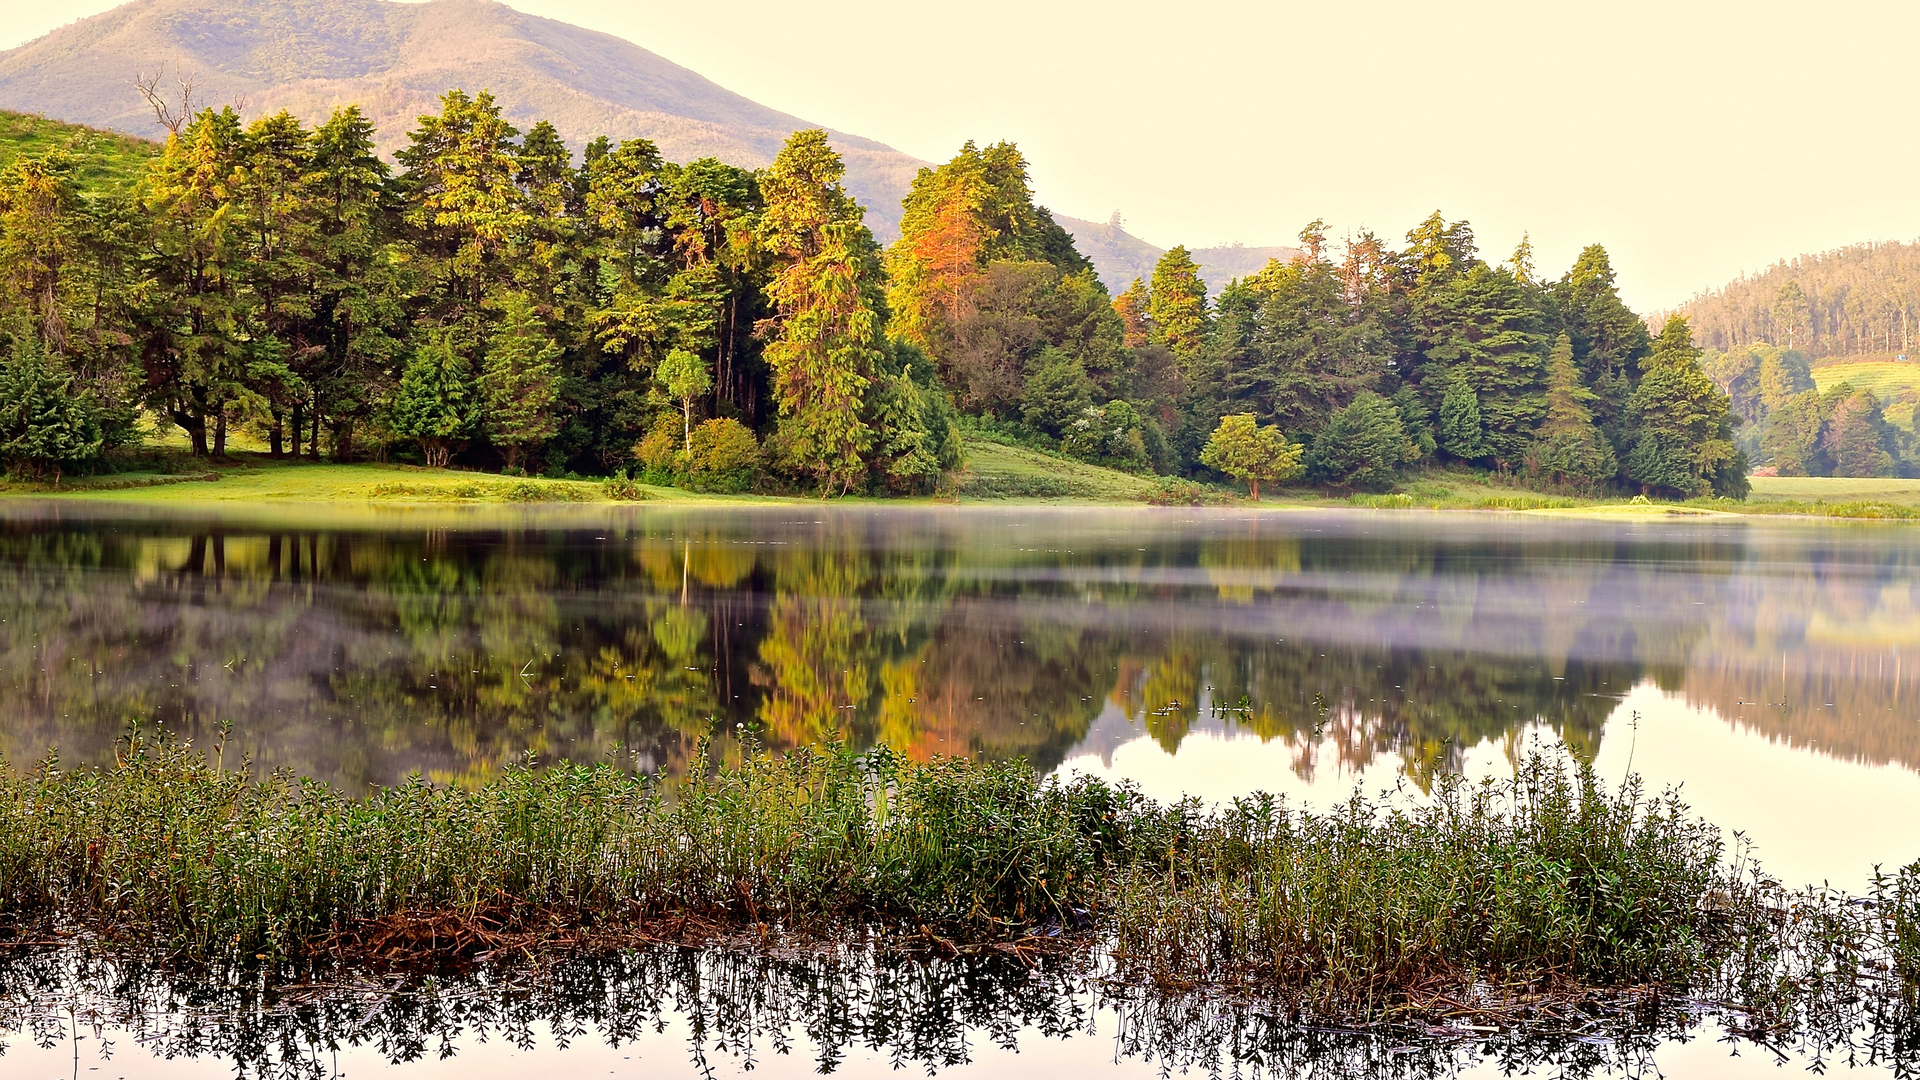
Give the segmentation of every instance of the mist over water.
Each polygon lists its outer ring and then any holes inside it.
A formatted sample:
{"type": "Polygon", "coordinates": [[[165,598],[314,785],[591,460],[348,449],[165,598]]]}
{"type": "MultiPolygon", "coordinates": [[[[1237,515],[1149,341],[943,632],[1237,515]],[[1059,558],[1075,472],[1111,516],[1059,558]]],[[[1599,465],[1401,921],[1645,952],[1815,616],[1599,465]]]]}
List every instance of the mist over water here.
{"type": "MultiPolygon", "coordinates": [[[[0,515],[0,747],[17,767],[56,749],[62,763],[105,761],[128,728],[164,729],[258,770],[289,769],[357,792],[420,772],[440,783],[478,783],[522,757],[602,761],[674,777],[708,740],[725,756],[837,739],[920,757],[964,753],[1132,781],[1156,798],[1224,799],[1262,789],[1325,807],[1360,786],[1416,798],[1444,771],[1496,776],[1532,744],[1592,761],[1609,780],[1639,771],[1654,788],[1677,784],[1699,814],[1752,840],[1763,863],[1787,881],[1860,889],[1874,866],[1920,858],[1920,579],[1920,535],[1900,526],[1755,521],[1626,523],[1529,516],[1372,512],[780,507],[703,511],[642,507],[319,513],[266,507],[216,514],[14,503],[0,515]]],[[[995,1022],[958,1013],[960,1057],[847,1048],[835,1067],[856,1076],[902,1059],[965,1072],[1095,1063],[1143,1072],[1158,1056],[1116,1054],[1119,1014],[1083,987],[1050,991],[1081,1026],[1008,1018],[1020,1055],[982,1034],[995,1022]]],[[[555,1066],[626,1070],[643,1043],[652,1069],[688,1070],[686,1014],[639,1042],[610,1042],[594,1008],[579,1007],[577,1038],[545,1017],[537,1045],[576,1044],[555,1066]]],[[[511,1071],[512,1040],[478,1041],[469,1023],[454,1061],[511,1071]]],[[[10,1050],[0,1069],[72,1050],[10,1050]]],[[[773,1053],[774,1076],[817,1059],[773,1053]]],[[[181,1074],[223,1068],[211,1049],[181,1074]]]]}

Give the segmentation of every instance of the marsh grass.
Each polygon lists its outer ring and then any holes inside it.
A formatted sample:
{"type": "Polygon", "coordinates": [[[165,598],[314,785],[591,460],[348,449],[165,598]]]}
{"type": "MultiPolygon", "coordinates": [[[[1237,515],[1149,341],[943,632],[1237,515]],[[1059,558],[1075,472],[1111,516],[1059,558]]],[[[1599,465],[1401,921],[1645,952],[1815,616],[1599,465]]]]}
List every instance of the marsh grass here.
{"type": "Polygon", "coordinates": [[[64,770],[54,760],[0,773],[0,920],[14,944],[77,939],[167,963],[301,975],[320,965],[380,965],[410,969],[666,943],[795,947],[856,937],[931,956],[1097,954],[1117,985],[1285,998],[1298,1011],[1338,1017],[1477,1016],[1502,1024],[1618,993],[1707,994],[1769,1024],[1867,999],[1911,1002],[1920,978],[1920,865],[1877,880],[1867,897],[1782,891],[1672,795],[1646,796],[1635,779],[1610,792],[1586,769],[1530,758],[1508,782],[1440,781],[1432,798],[1404,807],[1356,797],[1324,814],[1258,795],[1212,811],[1191,800],[1166,805],[1089,778],[1043,780],[1022,762],[906,761],[885,750],[811,749],[696,766],[670,785],[603,765],[520,766],[473,790],[413,781],[357,799],[284,773],[257,780],[183,745],[132,738],[111,767],[64,770]]]}

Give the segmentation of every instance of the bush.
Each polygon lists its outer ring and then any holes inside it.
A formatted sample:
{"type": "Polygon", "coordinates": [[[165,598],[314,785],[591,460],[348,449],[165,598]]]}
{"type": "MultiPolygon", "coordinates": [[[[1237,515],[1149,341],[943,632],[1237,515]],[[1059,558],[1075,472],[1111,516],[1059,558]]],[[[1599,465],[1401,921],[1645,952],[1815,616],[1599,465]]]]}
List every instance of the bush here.
{"type": "Polygon", "coordinates": [[[1316,482],[1340,488],[1382,491],[1391,487],[1400,464],[1416,459],[1419,450],[1407,438],[1399,409],[1382,396],[1366,391],[1346,407],[1334,413],[1316,436],[1309,459],[1309,477],[1316,482]]]}
{"type": "Polygon", "coordinates": [[[93,459],[103,445],[98,420],[90,398],[72,393],[72,376],[57,359],[48,357],[36,340],[16,343],[9,357],[0,366],[0,460],[10,472],[33,479],[50,478],[57,487],[64,467],[93,459]]]}
{"type": "Polygon", "coordinates": [[[680,479],[683,429],[680,417],[663,414],[634,448],[634,454],[646,479],[655,483],[676,484],[680,479]]]}
{"type": "Polygon", "coordinates": [[[623,475],[618,475],[608,478],[602,485],[602,493],[604,498],[617,501],[643,501],[646,497],[644,491],[637,482],[623,475]]]}
{"type": "Polygon", "coordinates": [[[763,461],[762,451],[752,431],[735,419],[721,418],[706,421],[693,430],[689,471],[695,490],[729,493],[737,493],[750,490],[763,461]]]}

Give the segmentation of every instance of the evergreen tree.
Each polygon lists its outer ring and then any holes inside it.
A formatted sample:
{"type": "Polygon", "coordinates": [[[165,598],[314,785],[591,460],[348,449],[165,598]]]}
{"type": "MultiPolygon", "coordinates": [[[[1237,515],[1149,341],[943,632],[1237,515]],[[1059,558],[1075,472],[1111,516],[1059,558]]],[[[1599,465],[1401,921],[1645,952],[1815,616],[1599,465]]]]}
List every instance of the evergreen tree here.
{"type": "Polygon", "coordinates": [[[510,257],[528,234],[533,217],[516,181],[522,169],[514,139],[520,133],[503,118],[499,104],[486,90],[473,98],[457,88],[442,95],[440,114],[421,116],[419,126],[396,156],[406,170],[400,181],[407,207],[404,215],[422,271],[429,278],[428,311],[442,325],[475,318],[493,290],[511,281],[515,268],[510,257]]]}
{"type": "Polygon", "coordinates": [[[1390,401],[1371,391],[1358,395],[1352,403],[1334,413],[1316,435],[1310,456],[1309,476],[1317,482],[1343,488],[1363,490],[1385,490],[1391,487],[1400,466],[1417,458],[1418,449],[1407,436],[1400,410],[1390,401]]]}
{"type": "Polygon", "coordinates": [[[235,214],[231,198],[244,143],[238,115],[230,109],[201,111],[179,134],[171,136],[144,183],[144,203],[151,220],[153,282],[150,309],[155,339],[146,346],[154,407],[188,433],[194,453],[224,456],[228,424],[248,400],[248,366],[257,354],[252,305],[245,293],[248,269],[243,216],[235,214]]]}
{"type": "Polygon", "coordinates": [[[1421,461],[1431,457],[1439,447],[1432,429],[1432,417],[1424,401],[1411,386],[1402,385],[1394,394],[1391,400],[1400,413],[1403,431],[1413,451],[1413,456],[1409,461],[1421,461]]]}
{"type": "Polygon", "coordinates": [[[555,363],[562,353],[535,312],[531,299],[515,292],[504,298],[502,323],[493,334],[479,381],[481,412],[487,437],[504,451],[508,469],[520,468],[523,453],[552,437],[559,425],[553,409],[558,397],[555,363]]]}
{"type": "Polygon", "coordinates": [[[1278,427],[1260,427],[1252,414],[1240,414],[1223,417],[1199,457],[1203,464],[1249,484],[1251,498],[1257,503],[1261,481],[1281,481],[1300,475],[1303,447],[1288,440],[1278,427]]]}
{"type": "Polygon", "coordinates": [[[1484,458],[1489,452],[1477,395],[1465,379],[1450,379],[1447,384],[1438,412],[1440,430],[1438,440],[1439,447],[1451,456],[1466,461],[1484,458]]]}
{"type": "Polygon", "coordinates": [[[766,204],[757,235],[777,266],[767,291],[777,310],[778,337],[765,348],[780,418],[780,451],[790,469],[813,476],[823,494],[850,491],[866,472],[864,456],[875,440],[864,411],[865,395],[881,353],[880,276],[877,248],[862,220],[862,211],[841,186],[845,166],[821,129],[793,134],[760,181],[766,204]]]}
{"type": "Polygon", "coordinates": [[[102,442],[98,421],[90,399],[73,391],[71,374],[32,336],[14,341],[7,360],[0,364],[0,458],[9,472],[35,479],[48,478],[57,486],[65,467],[90,460],[100,452],[102,442]]]}
{"type": "Polygon", "coordinates": [[[1124,346],[1131,349],[1145,346],[1153,337],[1152,324],[1148,313],[1151,307],[1151,297],[1145,282],[1136,276],[1129,288],[1112,300],[1112,306],[1122,322],[1124,346]]]}
{"type": "Polygon", "coordinates": [[[1809,389],[1787,397],[1774,405],[1768,413],[1760,442],[1760,452],[1780,476],[1832,476],[1832,465],[1824,456],[1822,437],[1826,420],[1824,404],[1817,390],[1809,389]]]}
{"type": "Polygon", "coordinates": [[[1827,418],[1820,436],[1820,453],[1830,467],[1830,475],[1841,477],[1890,477],[1896,475],[1905,448],[1899,432],[1886,421],[1882,407],[1873,393],[1842,384],[1823,396],[1827,418]]]}
{"type": "Polygon", "coordinates": [[[306,179],[306,194],[314,225],[312,264],[313,341],[293,352],[289,363],[310,391],[308,399],[296,401],[291,411],[294,454],[299,455],[303,430],[313,458],[319,458],[321,424],[331,425],[335,458],[351,457],[355,426],[372,418],[393,386],[393,371],[403,353],[406,319],[405,302],[411,289],[409,262],[397,256],[395,206],[388,190],[389,169],[375,152],[373,124],[355,106],[338,109],[313,133],[310,172],[306,179]]]}
{"type": "Polygon", "coordinates": [[[429,467],[446,468],[453,451],[471,434],[479,415],[479,403],[471,389],[472,373],[469,363],[455,350],[451,330],[419,346],[401,378],[392,403],[392,427],[397,434],[419,440],[429,467]]]}
{"type": "Polygon", "coordinates": [[[1596,243],[1585,248],[1568,271],[1553,287],[1554,303],[1571,344],[1582,383],[1596,394],[1591,404],[1597,424],[1616,448],[1625,445],[1624,414],[1633,381],[1651,348],[1651,338],[1642,319],[1626,307],[1617,294],[1616,276],[1605,248],[1596,243]]]}
{"type": "Polygon", "coordinates": [[[1628,477],[1648,490],[1687,497],[1713,493],[1742,498],[1746,492],[1746,461],[1733,445],[1730,400],[1700,368],[1700,351],[1692,345],[1690,328],[1684,316],[1673,315],[1655,342],[1641,381],[1628,402],[1633,445],[1626,462],[1628,477]]]}
{"type": "Polygon", "coordinates": [[[1080,361],[1064,349],[1049,346],[1030,366],[1022,400],[1022,417],[1030,425],[1055,436],[1092,404],[1094,387],[1080,361]]]}
{"type": "Polygon", "coordinates": [[[1190,363],[1203,346],[1209,329],[1207,289],[1199,274],[1199,269],[1184,246],[1176,246],[1161,257],[1153,272],[1147,312],[1152,325],[1153,341],[1169,349],[1184,365],[1190,363]]]}
{"type": "Polygon", "coordinates": [[[1549,358],[1547,405],[1547,417],[1531,457],[1532,471],[1556,485],[1590,486],[1610,482],[1617,472],[1617,461],[1612,446],[1594,424],[1591,404],[1597,396],[1582,385],[1569,334],[1561,333],[1549,358]]]}

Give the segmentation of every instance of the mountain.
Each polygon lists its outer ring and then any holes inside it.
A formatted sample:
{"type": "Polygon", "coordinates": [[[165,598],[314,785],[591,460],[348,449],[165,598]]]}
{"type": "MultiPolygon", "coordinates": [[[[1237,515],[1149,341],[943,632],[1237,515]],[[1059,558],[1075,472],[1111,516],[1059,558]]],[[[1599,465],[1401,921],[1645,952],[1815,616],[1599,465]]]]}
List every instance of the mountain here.
{"type": "MultiPolygon", "coordinates": [[[[1116,221],[1100,224],[1056,214],[1054,219],[1074,237],[1076,247],[1093,262],[1103,282],[1115,293],[1125,290],[1136,277],[1150,280],[1154,266],[1166,250],[1126,233],[1116,221]]],[[[1215,295],[1231,280],[1258,271],[1272,258],[1285,262],[1300,254],[1298,249],[1287,247],[1246,247],[1237,244],[1206,248],[1190,248],[1189,253],[1200,268],[1201,276],[1215,295]]]]}
{"type": "MultiPolygon", "coordinates": [[[[400,149],[419,115],[437,110],[439,96],[449,88],[493,91],[508,118],[523,128],[545,118],[577,149],[595,136],[652,138],[671,161],[712,156],[746,168],[767,165],[791,131],[822,126],[759,104],[621,38],[520,12],[492,0],[432,0],[419,4],[383,0],[136,0],[0,54],[0,108],[152,138],[160,131],[133,80],[160,72],[177,99],[179,78],[192,79],[197,104],[237,104],[248,118],[286,109],[310,123],[322,120],[337,106],[358,103],[378,127],[382,152],[400,149]]],[[[869,223],[883,243],[897,237],[901,202],[923,161],[870,139],[835,131],[831,141],[847,162],[847,187],[867,206],[869,223]]],[[[1149,276],[1162,250],[1109,225],[1060,217],[1111,289],[1123,289],[1137,276],[1149,276]]],[[[1270,255],[1291,258],[1292,248],[1229,248],[1194,250],[1210,287],[1259,268],[1270,255]]]]}
{"type": "MultiPolygon", "coordinates": [[[[195,100],[207,104],[239,103],[248,117],[286,109],[311,122],[323,119],[335,106],[359,103],[378,126],[384,153],[402,146],[418,115],[438,110],[438,97],[450,87],[493,91],[508,117],[523,128],[544,117],[576,148],[597,135],[653,138],[667,158],[683,162],[711,155],[748,168],[768,164],[790,132],[817,125],[750,101],[649,51],[613,36],[522,13],[490,0],[433,0],[423,4],[386,0],[138,0],[0,54],[0,107],[152,137],[156,121],[132,81],[160,70],[195,80],[195,100]]],[[[833,142],[848,164],[848,187],[869,207],[877,235],[896,235],[900,201],[922,162],[873,140],[834,131],[833,142]]]]}

